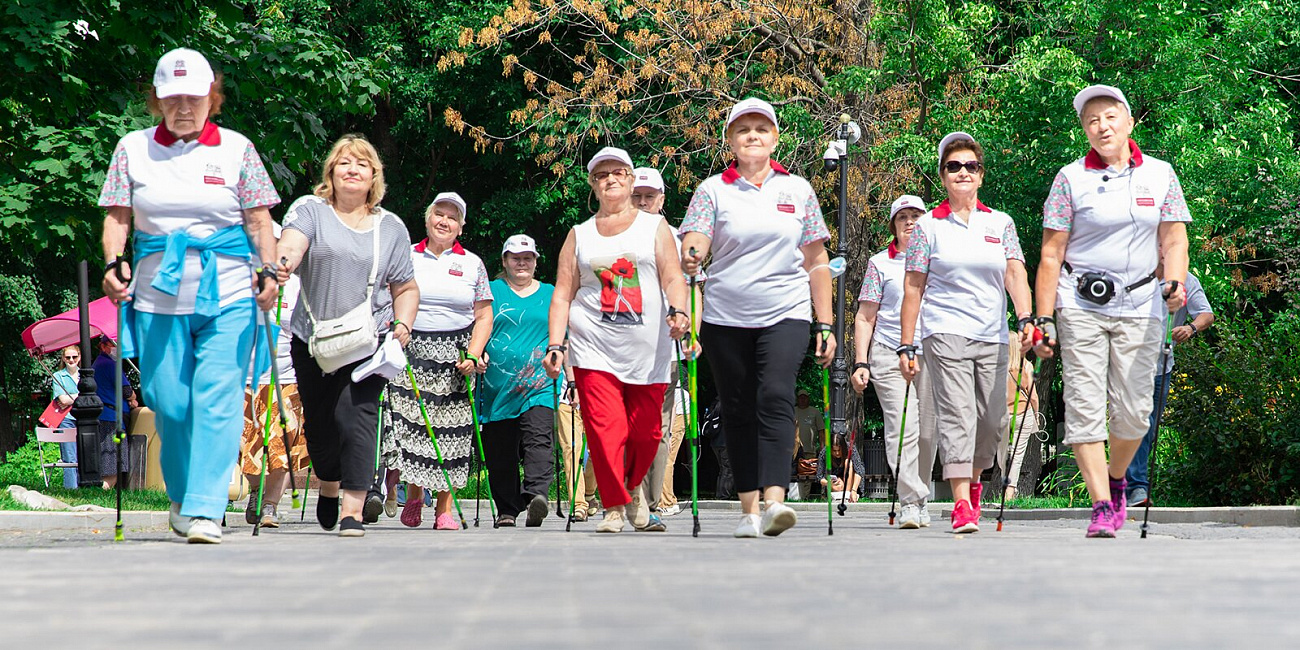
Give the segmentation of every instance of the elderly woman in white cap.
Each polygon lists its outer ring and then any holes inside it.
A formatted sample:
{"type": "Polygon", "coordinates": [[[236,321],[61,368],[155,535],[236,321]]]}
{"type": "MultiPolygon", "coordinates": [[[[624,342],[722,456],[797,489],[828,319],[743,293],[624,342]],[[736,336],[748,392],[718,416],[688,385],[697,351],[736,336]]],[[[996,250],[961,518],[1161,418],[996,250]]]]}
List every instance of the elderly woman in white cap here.
{"type": "Polygon", "coordinates": [[[548,375],[557,378],[567,358],[572,366],[592,462],[606,512],[596,532],[617,533],[625,527],[627,504],[633,504],[632,525],[643,529],[649,521],[648,501],[642,484],[661,442],[661,409],[673,359],[670,338],[680,338],[690,325],[685,310],[687,293],[673,236],[664,217],[642,211],[632,204],[633,164],[624,149],[605,147],[588,162],[588,182],[600,205],[596,215],[571,229],[561,250],[549,319],[549,343],[545,360],[548,375]]]}
{"type": "Polygon", "coordinates": [[[1042,255],[1036,278],[1038,321],[1047,339],[1036,348],[1039,356],[1050,357],[1059,335],[1066,406],[1064,443],[1071,445],[1094,506],[1087,537],[1113,537],[1126,520],[1125,473],[1148,428],[1153,405],[1153,385],[1166,317],[1184,306],[1188,261],[1187,223],[1192,220],[1178,179],[1170,164],[1144,154],[1130,137],[1134,124],[1129,102],[1118,88],[1096,84],[1079,92],[1072,103],[1092,150],[1059,170],[1044,207],[1042,255]]]}
{"type": "Polygon", "coordinates": [[[408,527],[417,527],[422,523],[423,488],[437,492],[434,527],[438,530],[454,530],[460,527],[452,513],[451,489],[464,489],[468,478],[470,459],[475,450],[475,436],[465,376],[485,371],[487,359],[484,352],[492,333],[492,295],[484,262],[458,242],[467,217],[465,201],[455,192],[439,193],[424,213],[427,238],[412,246],[410,254],[420,299],[407,352],[443,460],[440,465],[408,376],[404,372],[391,381],[388,394],[393,434],[385,438],[383,451],[387,467],[398,472],[407,483],[406,502],[399,520],[408,527]],[[453,485],[446,485],[443,469],[453,485]]]}
{"type": "Polygon", "coordinates": [[[899,523],[900,529],[915,529],[931,524],[928,510],[929,480],[935,457],[933,417],[922,419],[920,407],[928,390],[928,375],[923,372],[921,350],[917,351],[918,378],[910,391],[898,365],[896,350],[900,344],[902,307],[905,276],[905,254],[916,224],[926,211],[924,203],[918,196],[905,195],[892,202],[889,228],[893,237],[888,247],[870,258],[863,280],[855,322],[855,361],[851,378],[852,387],[861,395],[869,382],[873,385],[884,415],[885,449],[888,463],[897,476],[897,488],[901,509],[899,523]],[[899,457],[901,435],[901,464],[899,457]]]}
{"type": "Polygon", "coordinates": [[[501,256],[503,272],[489,284],[494,298],[492,333],[485,352],[490,360],[478,393],[485,460],[497,509],[497,526],[514,526],[518,515],[526,509],[528,527],[540,526],[548,512],[547,500],[553,472],[554,416],[553,382],[546,376],[543,361],[548,338],[548,314],[554,287],[535,278],[538,255],[535,241],[524,233],[506,239],[501,256]]]}
{"type": "Polygon", "coordinates": [[[138,357],[146,402],[157,411],[162,468],[171,505],[171,529],[192,543],[220,543],[220,521],[227,507],[227,485],[237,458],[242,426],[243,387],[254,345],[266,343],[256,329],[258,310],[272,307],[278,287],[276,272],[260,263],[276,258],[269,208],[280,200],[251,141],[210,121],[223,105],[222,83],[200,52],[176,48],[160,58],[147,101],[150,112],[162,118],[160,124],[124,135],[115,149],[98,204],[107,209],[102,241],[106,267],[101,287],[114,301],[128,301],[121,354],[138,357]],[[134,223],[134,260],[122,259],[134,223]]]}
{"type": "Polygon", "coordinates": [[[951,521],[953,533],[978,532],[982,486],[979,481],[980,473],[993,465],[1000,440],[1006,435],[1008,414],[1005,403],[1009,335],[1005,300],[1009,292],[1014,304],[1022,349],[1028,346],[1032,332],[1031,299],[1019,238],[1011,217],[981,203],[977,195],[984,178],[984,150],[970,134],[955,132],[943,137],[938,148],[939,172],[948,197],[916,224],[906,254],[906,271],[897,360],[905,380],[912,381],[921,370],[917,355],[923,342],[931,397],[920,408],[934,412],[944,478],[949,481],[955,502],[951,521]]]}
{"type": "Polygon", "coordinates": [[[789,172],[772,158],[779,137],[776,111],[766,101],[750,98],[733,105],[724,130],[735,161],[723,173],[706,179],[695,191],[682,226],[683,271],[690,276],[700,272],[704,258],[713,253],[700,333],[720,395],[728,451],[743,512],[735,537],[775,536],[797,523],[796,511],[783,504],[794,446],[795,376],[808,349],[803,343],[811,338],[818,361],[825,367],[833,358],[831,280],[824,243],[830,238],[814,190],[806,180],[789,172]],[[760,520],[760,499],[767,504],[760,520]]]}

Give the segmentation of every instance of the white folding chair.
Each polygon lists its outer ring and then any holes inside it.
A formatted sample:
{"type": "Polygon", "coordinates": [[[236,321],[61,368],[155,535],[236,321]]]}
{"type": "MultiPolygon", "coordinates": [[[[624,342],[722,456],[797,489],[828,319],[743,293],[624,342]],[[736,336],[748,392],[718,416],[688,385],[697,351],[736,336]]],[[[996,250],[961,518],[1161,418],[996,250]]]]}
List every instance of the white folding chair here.
{"type": "Polygon", "coordinates": [[[42,443],[67,443],[76,442],[77,432],[75,428],[57,428],[37,427],[35,431],[38,444],[38,450],[40,467],[46,488],[50,487],[46,468],[69,469],[76,469],[79,465],[74,462],[63,462],[61,456],[59,461],[50,463],[44,462],[44,455],[42,443]]]}

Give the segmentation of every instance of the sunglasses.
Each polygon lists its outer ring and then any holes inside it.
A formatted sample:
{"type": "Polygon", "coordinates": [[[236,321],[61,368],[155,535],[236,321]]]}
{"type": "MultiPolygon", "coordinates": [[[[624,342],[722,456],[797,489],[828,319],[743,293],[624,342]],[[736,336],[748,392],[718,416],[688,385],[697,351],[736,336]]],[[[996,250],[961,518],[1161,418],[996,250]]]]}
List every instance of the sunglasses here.
{"type": "Polygon", "coordinates": [[[944,164],[943,169],[950,174],[954,174],[963,168],[969,173],[973,174],[979,172],[982,168],[982,163],[975,161],[960,162],[958,161],[949,161],[944,164]]]}
{"type": "Polygon", "coordinates": [[[66,360],[76,360],[80,358],[80,356],[78,355],[69,356],[65,355],[63,358],[66,360]]]}
{"type": "Polygon", "coordinates": [[[602,182],[611,176],[619,180],[623,180],[630,176],[631,172],[627,169],[623,168],[619,168],[611,171],[596,172],[593,176],[596,181],[602,182]]]}

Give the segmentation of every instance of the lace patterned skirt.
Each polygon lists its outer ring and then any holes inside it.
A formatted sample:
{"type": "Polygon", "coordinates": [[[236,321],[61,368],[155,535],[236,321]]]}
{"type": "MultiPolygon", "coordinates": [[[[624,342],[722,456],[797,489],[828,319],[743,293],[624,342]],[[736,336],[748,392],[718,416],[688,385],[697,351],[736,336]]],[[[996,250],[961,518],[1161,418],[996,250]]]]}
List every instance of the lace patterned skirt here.
{"type": "Polygon", "coordinates": [[[390,381],[384,406],[385,434],[382,441],[382,452],[386,467],[400,471],[402,480],[436,491],[448,491],[443,468],[456,489],[465,488],[474,441],[473,424],[465,379],[454,367],[467,347],[472,326],[458,331],[445,332],[413,331],[406,351],[437,443],[437,453],[427,429],[408,376],[404,372],[390,381]],[[443,463],[438,462],[438,451],[443,463]]]}

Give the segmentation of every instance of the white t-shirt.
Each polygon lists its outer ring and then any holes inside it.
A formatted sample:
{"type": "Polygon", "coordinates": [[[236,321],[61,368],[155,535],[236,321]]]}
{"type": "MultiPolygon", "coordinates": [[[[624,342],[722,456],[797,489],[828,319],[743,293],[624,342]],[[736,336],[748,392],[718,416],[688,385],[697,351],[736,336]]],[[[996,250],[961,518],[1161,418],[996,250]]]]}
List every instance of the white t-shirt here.
{"type": "Polygon", "coordinates": [[[1008,330],[1005,279],[1007,260],[1024,260],[1014,223],[1010,216],[978,202],[967,223],[953,215],[949,204],[946,200],[921,218],[915,226],[906,255],[906,271],[928,274],[921,312],[922,339],[937,333],[959,335],[975,341],[1007,344],[1008,330]]]}
{"type": "Polygon", "coordinates": [[[1126,170],[1108,168],[1094,150],[1058,171],[1044,208],[1043,228],[1069,233],[1064,261],[1071,267],[1068,271],[1063,263],[1058,283],[1056,307],[1082,309],[1114,317],[1163,319],[1166,309],[1160,294],[1160,282],[1154,280],[1130,291],[1125,288],[1153,274],[1159,262],[1158,228],[1161,222],[1190,222],[1191,218],[1177,177],[1168,162],[1144,155],[1130,139],[1131,160],[1126,170]],[[1085,272],[1102,272],[1115,283],[1115,296],[1104,306],[1079,298],[1077,291],[1078,277],[1085,272]]]}
{"type": "Polygon", "coordinates": [[[812,318],[811,299],[801,246],[828,240],[829,236],[814,190],[805,179],[791,174],[773,160],[771,171],[759,187],[744,179],[733,165],[723,173],[706,179],[696,190],[680,229],[682,233],[697,232],[711,238],[711,263],[709,267],[708,298],[704,301],[703,322],[732,327],[763,328],[788,319],[810,322],[812,318]]]}
{"type": "MultiPolygon", "coordinates": [[[[101,207],[132,207],[134,229],[142,233],[161,236],[184,230],[192,238],[204,238],[224,228],[244,225],[244,210],[277,205],[280,200],[252,143],[243,135],[208,122],[196,139],[188,143],[177,139],[161,125],[129,133],[118,142],[98,202],[101,207]]],[[[133,305],[136,310],[148,313],[182,315],[194,313],[201,271],[200,251],[187,250],[183,275],[175,297],[149,286],[159,269],[163,254],[158,252],[140,259],[133,270],[133,305]]],[[[216,255],[221,307],[252,296],[253,267],[248,258],[216,255]]]]}
{"type": "Polygon", "coordinates": [[[428,247],[426,239],[412,246],[411,256],[420,295],[420,305],[414,325],[415,330],[430,332],[443,332],[458,331],[471,326],[474,320],[474,304],[481,300],[493,301],[485,265],[477,255],[464,249],[458,241],[440,255],[435,255],[428,247]]]}
{"type": "Polygon", "coordinates": [[[663,217],[639,211],[633,222],[621,233],[607,238],[598,232],[594,217],[574,227],[580,286],[570,308],[569,319],[570,353],[573,367],[609,372],[624,383],[644,385],[669,382],[673,354],[666,319],[666,302],[660,286],[656,256],[656,236],[663,217]]]}
{"type": "MultiPolygon", "coordinates": [[[[901,336],[901,308],[904,291],[905,267],[905,253],[897,249],[895,243],[891,242],[889,246],[869,259],[858,301],[879,304],[872,341],[885,345],[893,349],[899,347],[901,336]]],[[[917,322],[918,330],[921,320],[918,312],[917,322]]]]}

